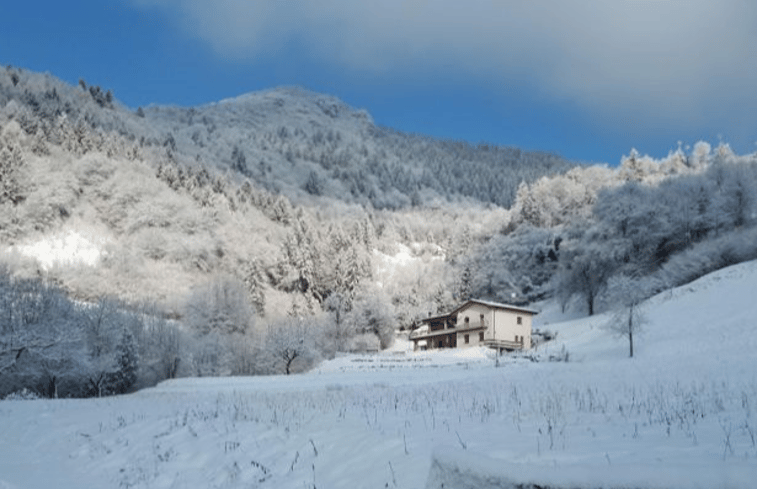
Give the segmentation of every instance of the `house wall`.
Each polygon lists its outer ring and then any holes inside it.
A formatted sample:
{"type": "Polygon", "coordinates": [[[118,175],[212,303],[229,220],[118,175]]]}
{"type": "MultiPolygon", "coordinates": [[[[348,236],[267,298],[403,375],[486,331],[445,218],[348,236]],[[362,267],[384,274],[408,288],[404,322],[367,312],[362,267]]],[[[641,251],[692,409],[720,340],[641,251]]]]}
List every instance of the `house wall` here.
{"type": "MultiPolygon", "coordinates": [[[[523,349],[529,349],[531,345],[532,315],[524,312],[491,308],[482,304],[473,303],[458,312],[457,319],[457,328],[466,328],[465,317],[469,318],[468,325],[472,327],[481,324],[481,318],[482,314],[485,327],[484,340],[494,340],[514,342],[523,336],[523,349]],[[518,324],[518,317],[521,317],[521,324],[518,324]]],[[[478,331],[463,331],[458,333],[457,347],[480,346],[479,335],[478,331]],[[464,343],[464,334],[469,334],[469,344],[464,343]]]]}
{"type": "Polygon", "coordinates": [[[465,348],[470,347],[481,346],[484,344],[480,340],[480,334],[481,330],[474,330],[470,331],[463,331],[457,333],[457,348],[465,348]],[[469,335],[469,343],[465,344],[465,335],[469,335]]]}
{"type": "Polygon", "coordinates": [[[516,341],[516,337],[523,337],[523,348],[528,350],[531,346],[532,316],[533,315],[516,311],[504,310],[498,309],[493,311],[494,315],[494,327],[490,333],[492,339],[507,341],[516,341]],[[521,318],[521,324],[518,324],[518,318],[521,318]]]}
{"type": "Polygon", "coordinates": [[[433,350],[443,348],[453,348],[457,347],[457,335],[453,332],[445,335],[439,335],[428,338],[426,348],[428,350],[433,350]]]}
{"type": "MultiPolygon", "coordinates": [[[[484,331],[484,340],[491,339],[490,329],[494,318],[494,311],[490,308],[483,305],[474,303],[459,311],[457,315],[457,328],[476,327],[481,326],[481,315],[483,315],[483,325],[488,328],[484,331]],[[465,319],[467,317],[470,319],[466,326],[465,319]]],[[[457,343],[457,347],[473,347],[482,345],[479,333],[482,331],[474,330],[472,331],[462,331],[458,332],[457,343]],[[469,344],[465,343],[464,338],[466,334],[469,335],[469,344]]]]}

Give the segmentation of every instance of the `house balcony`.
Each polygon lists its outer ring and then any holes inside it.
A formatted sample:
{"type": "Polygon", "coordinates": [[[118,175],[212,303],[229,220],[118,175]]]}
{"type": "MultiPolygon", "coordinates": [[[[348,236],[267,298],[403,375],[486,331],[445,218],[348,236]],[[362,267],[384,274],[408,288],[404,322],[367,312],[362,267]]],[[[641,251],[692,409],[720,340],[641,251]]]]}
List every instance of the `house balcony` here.
{"type": "Polygon", "coordinates": [[[409,339],[412,339],[427,335],[429,332],[427,328],[419,328],[410,332],[409,337],[409,339]]]}
{"type": "Polygon", "coordinates": [[[516,350],[522,350],[526,348],[524,343],[514,341],[504,340],[488,339],[483,342],[485,346],[495,349],[500,350],[507,350],[511,351],[516,350]]]}
{"type": "Polygon", "coordinates": [[[449,335],[456,334],[457,331],[453,329],[447,329],[449,330],[423,331],[416,330],[410,333],[409,339],[414,340],[424,338],[430,338],[449,335]]]}
{"type": "Polygon", "coordinates": [[[488,328],[488,321],[471,321],[469,322],[456,325],[455,330],[457,332],[467,332],[471,331],[484,330],[488,328]]]}
{"type": "Polygon", "coordinates": [[[466,323],[456,324],[448,323],[446,329],[430,329],[427,327],[421,327],[411,332],[408,339],[430,338],[438,336],[453,334],[464,332],[479,331],[485,330],[488,326],[486,321],[473,321],[466,323]]]}

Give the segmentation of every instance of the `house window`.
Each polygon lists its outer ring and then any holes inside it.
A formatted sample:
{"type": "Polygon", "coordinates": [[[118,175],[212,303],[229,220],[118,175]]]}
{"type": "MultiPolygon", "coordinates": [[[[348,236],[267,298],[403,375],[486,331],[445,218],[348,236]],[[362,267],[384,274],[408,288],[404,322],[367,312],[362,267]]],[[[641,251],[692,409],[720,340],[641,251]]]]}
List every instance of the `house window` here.
{"type": "Polygon", "coordinates": [[[517,316],[517,317],[516,321],[517,325],[522,325],[522,318],[521,316],[517,316]]]}
{"type": "Polygon", "coordinates": [[[438,343],[438,348],[443,348],[444,344],[443,346],[443,341],[440,340],[438,343]]]}
{"type": "Polygon", "coordinates": [[[482,326],[484,323],[484,314],[480,314],[480,322],[482,326]]]}
{"type": "Polygon", "coordinates": [[[464,337],[464,342],[465,344],[469,344],[469,339],[470,341],[469,334],[465,334],[464,337]]]}
{"type": "Polygon", "coordinates": [[[480,332],[479,335],[479,341],[482,342],[484,341],[484,332],[480,332]]]}
{"type": "Polygon", "coordinates": [[[467,326],[469,323],[469,317],[466,316],[464,321],[467,326]]]}
{"type": "Polygon", "coordinates": [[[517,343],[519,342],[519,338],[518,335],[515,335],[515,342],[517,343]]]}

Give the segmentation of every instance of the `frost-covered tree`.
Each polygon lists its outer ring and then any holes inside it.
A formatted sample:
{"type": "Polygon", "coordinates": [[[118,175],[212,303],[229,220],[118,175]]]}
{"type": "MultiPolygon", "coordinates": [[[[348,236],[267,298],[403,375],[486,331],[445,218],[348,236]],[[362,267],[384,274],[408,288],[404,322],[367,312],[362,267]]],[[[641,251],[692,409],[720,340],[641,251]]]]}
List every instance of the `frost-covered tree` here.
{"type": "Polygon", "coordinates": [[[245,334],[252,325],[254,320],[254,314],[250,306],[247,290],[240,281],[230,275],[216,275],[206,282],[193,289],[185,305],[185,319],[191,330],[200,336],[216,333],[222,335],[245,334]]]}
{"type": "Polygon", "coordinates": [[[589,316],[594,314],[597,299],[606,288],[609,279],[617,268],[617,262],[603,250],[600,246],[584,244],[580,250],[574,249],[566,251],[561,260],[561,265],[556,284],[557,294],[565,301],[576,295],[581,296],[585,302],[589,316]]]}
{"type": "Polygon", "coordinates": [[[70,357],[80,353],[79,345],[81,341],[80,318],[73,306],[59,290],[44,284],[39,280],[15,278],[7,266],[0,263],[0,383],[9,375],[34,375],[44,366],[52,376],[60,378],[72,368],[70,357]]]}
{"type": "Polygon", "coordinates": [[[757,199],[755,172],[754,166],[750,167],[746,165],[737,163],[718,163],[712,167],[708,173],[716,184],[716,189],[710,214],[713,221],[717,221],[721,225],[718,227],[735,228],[742,227],[754,218],[756,208],[755,203],[757,199]]]}
{"type": "Polygon", "coordinates": [[[324,190],[324,185],[321,179],[315,171],[311,171],[308,175],[307,181],[305,183],[303,188],[307,192],[312,195],[319,196],[323,194],[324,190]]]}
{"type": "Polygon", "coordinates": [[[240,270],[244,284],[247,290],[250,303],[254,309],[255,314],[260,317],[264,315],[265,311],[266,298],[264,288],[265,280],[260,261],[255,259],[241,263],[240,270]]]}
{"type": "Polygon", "coordinates": [[[194,336],[188,346],[190,360],[192,367],[192,375],[203,377],[211,376],[215,377],[227,375],[231,374],[231,368],[232,352],[231,345],[236,338],[229,336],[222,336],[217,330],[203,336],[194,336]]]}
{"type": "MultiPolygon", "coordinates": [[[[87,367],[86,365],[88,390],[91,396],[100,397],[114,393],[121,368],[125,365],[121,363],[121,355],[126,354],[124,350],[119,351],[122,338],[127,332],[123,314],[119,309],[119,304],[115,299],[102,297],[95,304],[84,307],[84,332],[88,349],[87,367]]],[[[128,347],[134,347],[130,343],[128,347]]]]}
{"type": "Polygon", "coordinates": [[[332,347],[334,351],[345,351],[347,342],[355,333],[355,326],[348,316],[352,307],[352,299],[341,292],[332,293],[325,301],[323,305],[324,311],[330,315],[330,320],[326,323],[323,333],[332,343],[332,347]]]}
{"type": "Polygon", "coordinates": [[[120,339],[116,345],[114,354],[116,367],[109,380],[109,390],[114,394],[122,394],[128,392],[136,382],[139,367],[138,346],[134,335],[129,328],[123,328],[120,339]]]}
{"type": "Polygon", "coordinates": [[[155,306],[143,308],[140,312],[145,321],[143,327],[135,333],[139,347],[139,371],[142,383],[148,385],[167,379],[177,378],[181,369],[188,360],[186,353],[187,340],[186,335],[175,322],[169,322],[155,306]]]}
{"type": "Polygon", "coordinates": [[[247,164],[246,155],[245,157],[244,151],[235,145],[232,151],[231,158],[232,165],[232,169],[242,174],[242,175],[249,176],[250,174],[247,164]]]}
{"type": "Polygon", "coordinates": [[[24,179],[22,173],[22,167],[24,163],[24,159],[21,151],[18,145],[13,143],[7,144],[1,136],[0,139],[0,205],[6,202],[16,205],[25,199],[24,179]]]}
{"type": "Polygon", "coordinates": [[[537,300],[549,294],[549,283],[557,268],[560,254],[562,238],[556,231],[536,227],[526,224],[518,227],[515,231],[505,235],[497,235],[483,245],[475,256],[475,267],[473,271],[473,296],[511,303],[513,295],[520,300],[537,300]]]}
{"type": "Polygon", "coordinates": [[[455,299],[459,301],[465,301],[471,298],[472,290],[473,275],[471,267],[468,263],[463,268],[463,269],[460,275],[457,288],[457,292],[455,295],[455,299]]]}
{"type": "Polygon", "coordinates": [[[394,312],[390,302],[382,297],[375,291],[365,291],[357,296],[352,306],[348,319],[354,326],[356,333],[373,334],[379,339],[381,348],[388,348],[392,344],[394,337],[395,323],[394,312]]]}
{"type": "Polygon", "coordinates": [[[602,166],[577,167],[563,174],[542,177],[529,185],[524,182],[518,187],[515,203],[513,207],[515,222],[525,222],[537,227],[551,227],[570,222],[580,218],[586,218],[590,216],[599,191],[616,186],[618,182],[618,178],[614,171],[602,166]]]}

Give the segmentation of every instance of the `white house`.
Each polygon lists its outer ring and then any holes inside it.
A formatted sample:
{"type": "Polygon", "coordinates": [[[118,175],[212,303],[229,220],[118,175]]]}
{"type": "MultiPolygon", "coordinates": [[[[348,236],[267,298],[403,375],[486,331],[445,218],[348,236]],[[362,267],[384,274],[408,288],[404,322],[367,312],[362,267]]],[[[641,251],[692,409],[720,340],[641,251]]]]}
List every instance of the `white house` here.
{"type": "Polygon", "coordinates": [[[413,342],[415,350],[446,348],[460,348],[485,345],[498,350],[525,350],[531,347],[532,318],[538,311],[522,307],[479,300],[470,299],[446,315],[431,317],[422,320],[422,325],[411,333],[410,338],[413,342]]]}

